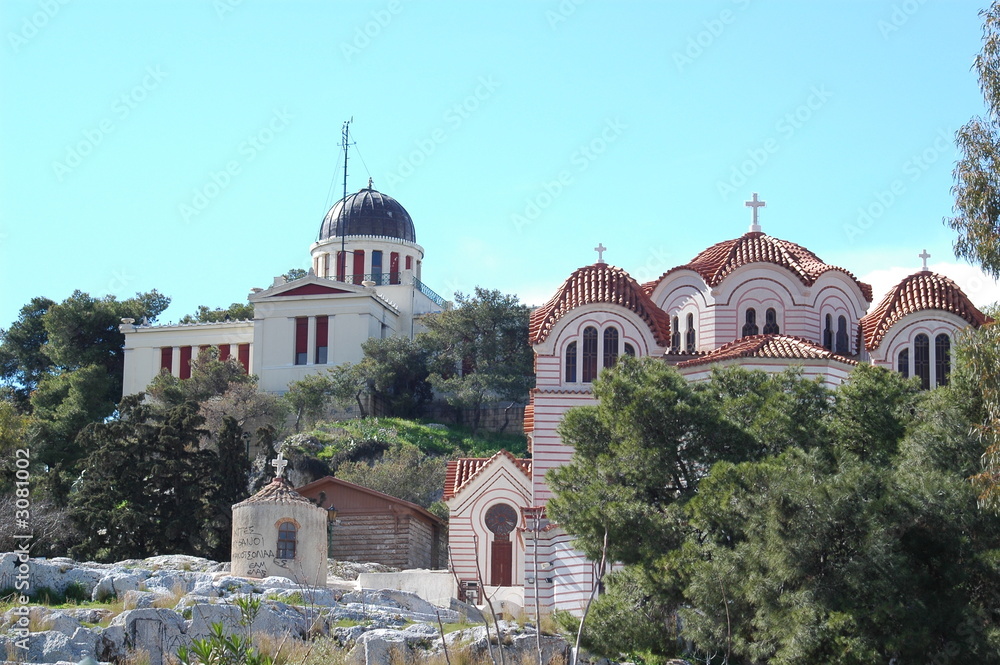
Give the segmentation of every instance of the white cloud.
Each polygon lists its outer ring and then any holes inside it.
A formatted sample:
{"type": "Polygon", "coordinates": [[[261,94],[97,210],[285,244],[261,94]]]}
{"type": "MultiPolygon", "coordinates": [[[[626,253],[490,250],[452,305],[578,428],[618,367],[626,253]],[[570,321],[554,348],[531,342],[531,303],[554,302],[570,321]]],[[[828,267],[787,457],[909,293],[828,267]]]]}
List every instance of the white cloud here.
{"type": "MultiPolygon", "coordinates": [[[[931,271],[944,275],[954,280],[976,306],[981,309],[988,305],[1000,301],[1000,282],[989,277],[978,268],[970,265],[961,263],[940,262],[928,265],[931,271]]],[[[878,303],[887,292],[901,280],[914,272],[913,267],[891,267],[883,269],[875,270],[860,276],[859,279],[872,285],[873,289],[873,305],[878,303]]]]}

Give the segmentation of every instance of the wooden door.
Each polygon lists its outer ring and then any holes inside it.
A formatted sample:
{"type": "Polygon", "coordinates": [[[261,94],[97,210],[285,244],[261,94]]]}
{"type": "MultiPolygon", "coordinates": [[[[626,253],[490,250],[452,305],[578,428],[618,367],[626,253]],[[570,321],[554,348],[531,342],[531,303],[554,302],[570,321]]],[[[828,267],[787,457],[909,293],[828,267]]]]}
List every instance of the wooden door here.
{"type": "Polygon", "coordinates": [[[492,544],[491,559],[491,586],[512,586],[512,542],[509,540],[495,540],[492,544]]]}

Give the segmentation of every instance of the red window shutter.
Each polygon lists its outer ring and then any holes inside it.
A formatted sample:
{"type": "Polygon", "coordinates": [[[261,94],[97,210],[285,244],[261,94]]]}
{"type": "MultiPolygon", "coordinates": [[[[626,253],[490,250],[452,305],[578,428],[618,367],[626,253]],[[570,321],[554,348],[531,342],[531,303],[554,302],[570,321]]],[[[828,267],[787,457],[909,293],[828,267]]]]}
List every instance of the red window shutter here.
{"type": "Polygon", "coordinates": [[[250,344],[248,343],[238,344],[238,360],[243,365],[245,372],[249,374],[250,354],[250,344]]]}
{"type": "Polygon", "coordinates": [[[390,284],[400,284],[399,269],[399,256],[398,252],[391,252],[390,257],[390,284]]]}
{"type": "Polygon", "coordinates": [[[180,348],[180,370],[179,379],[190,379],[191,369],[190,365],[192,356],[192,346],[184,346],[180,348]]]}
{"type": "Polygon", "coordinates": [[[365,260],[365,252],[362,250],[355,250],[353,253],[354,257],[353,274],[353,284],[359,284],[364,280],[365,260]]]}
{"type": "Polygon", "coordinates": [[[308,321],[307,317],[297,317],[295,320],[295,351],[296,355],[305,353],[307,352],[308,334],[308,321]]]}
{"type": "Polygon", "coordinates": [[[316,320],[316,362],[320,363],[319,356],[320,358],[319,349],[327,347],[328,337],[328,316],[318,316],[316,320]]]}
{"type": "Polygon", "coordinates": [[[337,264],[336,275],[337,281],[344,282],[345,272],[345,253],[338,251],[337,254],[337,264]]]}
{"type": "Polygon", "coordinates": [[[219,346],[219,360],[225,362],[230,356],[230,344],[223,344],[219,346]]]}
{"type": "Polygon", "coordinates": [[[405,259],[405,269],[407,270],[411,270],[412,268],[412,256],[406,256],[405,259]]]}
{"type": "Polygon", "coordinates": [[[161,370],[166,369],[168,373],[172,371],[172,365],[173,347],[161,347],[161,359],[160,366],[161,370]]]}

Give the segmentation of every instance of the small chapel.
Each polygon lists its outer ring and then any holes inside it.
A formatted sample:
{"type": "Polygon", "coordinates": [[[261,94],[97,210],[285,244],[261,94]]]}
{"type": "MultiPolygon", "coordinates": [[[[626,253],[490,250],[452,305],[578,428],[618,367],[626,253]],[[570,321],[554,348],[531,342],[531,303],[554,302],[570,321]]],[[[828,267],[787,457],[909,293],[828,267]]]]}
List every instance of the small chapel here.
{"type": "Polygon", "coordinates": [[[873,307],[872,288],[843,267],[829,265],[803,246],[763,233],[758,210],[766,205],[755,192],[746,206],[752,208],[752,222],[745,235],[715,244],[649,282],[639,284],[628,272],[603,261],[604,244],[597,245],[598,262],[575,270],[530,317],[529,340],[534,352],[536,379],[524,417],[531,459],[519,459],[503,451],[488,458],[467,458],[449,462],[443,497],[450,509],[449,539],[455,575],[463,589],[492,594],[534,613],[536,589],[541,612],[563,609],[580,615],[595,584],[593,564],[572,548],[572,537],[546,518],[545,507],[552,494],[545,478],[548,470],[569,463],[574,450],[561,442],[556,426],[572,407],[595,403],[591,384],[603,369],[613,366],[621,355],[658,357],[692,381],[707,380],[713,366],[737,365],[773,373],[797,366],[805,377],[817,377],[831,387],[839,386],[858,363],[872,363],[918,379],[924,390],[947,384],[951,368],[951,348],[958,330],[981,326],[988,320],[952,279],[928,270],[926,250],[921,254],[923,268],[901,280],[873,307]]]}

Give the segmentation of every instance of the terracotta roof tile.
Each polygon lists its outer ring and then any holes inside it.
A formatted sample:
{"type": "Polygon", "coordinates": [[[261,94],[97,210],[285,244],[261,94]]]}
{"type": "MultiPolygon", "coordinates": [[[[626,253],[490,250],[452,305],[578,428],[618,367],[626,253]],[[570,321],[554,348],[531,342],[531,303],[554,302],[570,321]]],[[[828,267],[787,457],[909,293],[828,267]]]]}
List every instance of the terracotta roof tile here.
{"type": "Polygon", "coordinates": [[[700,357],[676,364],[678,368],[682,368],[714,363],[726,360],[744,358],[807,359],[828,359],[855,366],[857,361],[835,353],[821,346],[803,338],[783,335],[755,335],[738,339],[700,357]]]}
{"type": "Polygon", "coordinates": [[[463,458],[449,461],[447,466],[443,500],[447,500],[453,497],[467,484],[478,475],[494,460],[501,456],[507,456],[523,472],[530,478],[531,470],[531,459],[516,458],[506,450],[501,450],[491,457],[487,458],[463,458]]]}
{"type": "Polygon", "coordinates": [[[928,271],[920,271],[905,278],[890,290],[882,300],[871,312],[860,320],[866,350],[872,351],[878,348],[890,328],[906,315],[923,310],[943,310],[957,315],[976,327],[983,325],[988,319],[969,299],[957,284],[948,277],[928,271]]]}
{"type": "Polygon", "coordinates": [[[793,273],[807,286],[814,284],[821,274],[830,271],[842,272],[854,281],[870,303],[872,296],[871,285],[859,281],[854,275],[845,269],[826,264],[809,250],[794,243],[769,236],[761,232],[750,232],[736,239],[721,242],[704,250],[685,265],[674,267],[659,278],[642,286],[643,291],[648,294],[668,275],[679,270],[692,270],[698,273],[711,288],[717,286],[730,274],[740,267],[754,263],[770,263],[784,267],[793,273]]]}
{"type": "Polygon", "coordinates": [[[529,330],[529,340],[531,344],[541,343],[547,338],[556,323],[574,308],[593,303],[609,303],[627,308],[639,315],[650,328],[659,344],[669,346],[670,332],[669,317],[652,302],[648,295],[628,273],[622,269],[603,263],[597,263],[576,270],[560,287],[552,299],[532,312],[529,330]]]}
{"type": "Polygon", "coordinates": [[[289,482],[283,478],[277,477],[271,482],[254,495],[243,501],[233,507],[263,502],[284,503],[299,503],[303,502],[311,505],[315,505],[308,499],[295,491],[289,482]]]}

